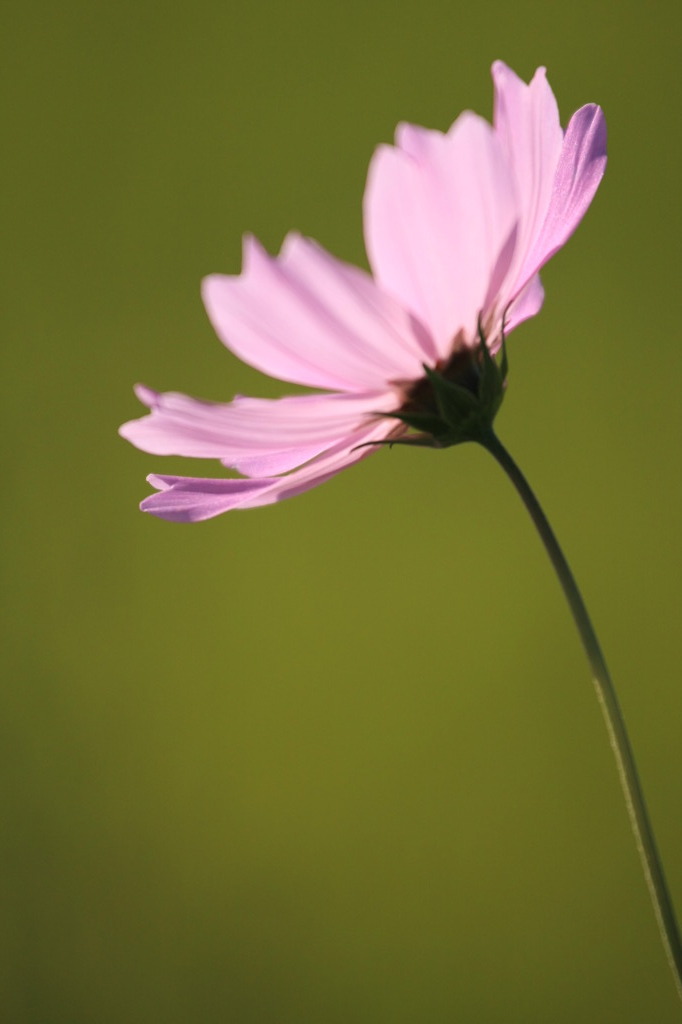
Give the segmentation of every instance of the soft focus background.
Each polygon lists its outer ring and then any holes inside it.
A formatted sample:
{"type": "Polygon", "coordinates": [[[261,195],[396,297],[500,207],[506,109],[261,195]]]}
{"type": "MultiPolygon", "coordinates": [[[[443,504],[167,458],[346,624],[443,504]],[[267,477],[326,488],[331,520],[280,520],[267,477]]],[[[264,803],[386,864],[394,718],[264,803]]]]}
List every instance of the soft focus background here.
{"type": "Polygon", "coordinates": [[[511,384],[499,431],[538,490],[579,578],[617,680],[678,911],[682,909],[682,725],[679,664],[681,584],[680,108],[679,5],[673,0],[457,3],[453,0],[162,4],[147,0],[35,2],[7,5],[1,34],[4,116],[3,249],[3,679],[0,691],[0,1005],[11,1024],[403,1024],[420,1022],[667,1024],[679,1015],[586,666],[556,582],[516,495],[490,458],[477,449],[384,452],[296,501],[192,526],[169,525],[138,513],[148,471],[203,472],[199,464],[144,455],[116,436],[118,423],[140,414],[133,381],[226,401],[238,392],[275,396],[288,390],[240,365],[216,340],[198,298],[203,274],[240,271],[240,235],[251,230],[274,252],[290,227],[312,235],[338,256],[364,265],[360,200],[370,155],[401,118],[444,129],[464,107],[491,114],[490,63],[501,56],[526,78],[545,63],[565,118],[587,100],[603,104],[610,128],[610,164],[602,189],[579,232],[545,272],[546,310],[510,340],[511,384]]]}

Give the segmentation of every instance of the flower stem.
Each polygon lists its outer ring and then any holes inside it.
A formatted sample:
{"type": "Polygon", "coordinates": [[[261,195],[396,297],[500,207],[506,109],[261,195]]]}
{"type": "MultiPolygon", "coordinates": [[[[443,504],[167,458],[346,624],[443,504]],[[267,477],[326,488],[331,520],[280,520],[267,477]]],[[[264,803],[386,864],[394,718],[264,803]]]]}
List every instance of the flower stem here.
{"type": "Polygon", "coordinates": [[[591,669],[594,684],[603,713],[639,855],[665,951],[673,973],[678,993],[682,1000],[682,946],[674,909],[657,849],[622,712],[603,654],[583,600],[570,568],[545,514],[526,479],[508,452],[491,430],[480,441],[505,471],[522,499],[536,527],[555,570],[569,605],[591,669]]]}

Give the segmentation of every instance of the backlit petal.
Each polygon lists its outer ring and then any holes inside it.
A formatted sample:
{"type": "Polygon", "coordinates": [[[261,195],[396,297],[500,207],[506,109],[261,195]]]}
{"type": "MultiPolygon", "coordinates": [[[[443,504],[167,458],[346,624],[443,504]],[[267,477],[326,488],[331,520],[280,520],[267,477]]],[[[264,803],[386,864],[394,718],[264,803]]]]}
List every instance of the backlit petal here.
{"type": "Polygon", "coordinates": [[[510,332],[522,322],[536,315],[542,307],[544,299],[544,291],[539,274],[535,274],[508,308],[505,319],[506,332],[510,332]]]}
{"type": "Polygon", "coordinates": [[[385,420],[350,435],[321,457],[286,476],[248,480],[205,479],[168,476],[151,476],[148,481],[160,490],[141,502],[141,509],[162,518],[179,522],[192,522],[207,519],[236,508],[252,508],[270,504],[292,497],[321,484],[347,467],[376,451],[375,447],[356,447],[369,442],[386,438],[395,428],[395,421],[385,420]]]}
{"type": "Polygon", "coordinates": [[[311,459],[375,418],[375,414],[394,410],[401,403],[398,394],[386,391],[354,395],[342,394],[291,396],[274,400],[240,397],[228,404],[201,401],[179,393],[159,393],[138,385],[137,395],[151,410],[150,415],[125,423],[119,432],[142,450],[155,454],[217,459],[247,475],[272,475],[287,471],[311,459]]]}
{"type": "Polygon", "coordinates": [[[441,357],[450,353],[454,337],[462,330],[468,338],[475,339],[477,320],[483,308],[493,274],[503,277],[506,270],[499,260],[508,261],[514,249],[508,245],[516,224],[516,203],[513,178],[501,146],[490,124],[475,115],[465,112],[446,134],[406,125],[397,130],[397,147],[381,146],[371,162],[364,204],[366,246],[373,271],[380,285],[402,301],[432,331],[441,357]]]}
{"type": "Polygon", "coordinates": [[[526,280],[546,263],[565,243],[579,224],[591,203],[605,171],[607,134],[605,120],[602,110],[594,104],[589,104],[578,110],[570,120],[553,180],[549,208],[538,237],[527,259],[521,277],[526,280]]]}
{"type": "Polygon", "coordinates": [[[295,234],[288,237],[279,257],[270,257],[253,237],[245,239],[243,274],[237,277],[214,275],[204,280],[203,293],[206,309],[221,340],[244,361],[278,379],[338,391],[363,391],[383,387],[388,380],[418,377],[431,343],[398,302],[381,292],[368,274],[336,259],[314,243],[295,234]]]}
{"type": "MultiPolygon", "coordinates": [[[[507,287],[514,295],[518,289],[513,287],[518,281],[520,286],[528,281],[528,274],[521,273],[545,221],[550,204],[555,174],[562,150],[563,136],[556,100],[547,82],[545,68],[539,68],[530,83],[526,83],[500,60],[493,64],[492,73],[495,88],[494,111],[494,128],[514,178],[518,207],[518,229],[515,241],[515,254],[507,275],[507,287]]],[[[512,295],[501,295],[503,303],[512,295]]]]}

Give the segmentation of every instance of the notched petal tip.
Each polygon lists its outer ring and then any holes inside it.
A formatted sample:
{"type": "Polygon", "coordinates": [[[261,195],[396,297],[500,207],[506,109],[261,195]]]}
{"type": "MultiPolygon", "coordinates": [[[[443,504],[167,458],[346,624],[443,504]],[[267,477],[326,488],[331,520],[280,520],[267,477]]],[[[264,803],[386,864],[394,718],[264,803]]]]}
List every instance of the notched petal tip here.
{"type": "MultiPolygon", "coordinates": [[[[137,443],[140,432],[140,424],[145,422],[150,417],[146,415],[141,417],[129,420],[123,423],[118,429],[118,434],[123,438],[137,447],[137,443]]],[[[148,409],[153,410],[159,397],[159,393],[139,383],[133,386],[133,390],[135,395],[141,403],[145,405],[148,409]]]]}
{"type": "Polygon", "coordinates": [[[496,59],[491,66],[491,76],[495,84],[500,80],[507,76],[509,76],[515,79],[518,78],[513,70],[505,62],[500,59],[496,59]]]}
{"type": "Polygon", "coordinates": [[[245,277],[261,258],[272,259],[258,239],[251,232],[245,232],[242,239],[242,265],[240,273],[233,274],[213,273],[205,276],[201,282],[200,289],[203,302],[210,317],[213,304],[220,301],[221,295],[226,283],[245,277]]]}
{"type": "Polygon", "coordinates": [[[517,83],[527,88],[537,79],[546,79],[547,71],[546,66],[542,65],[537,67],[529,83],[526,83],[507,63],[500,59],[496,59],[491,66],[491,75],[495,85],[504,86],[505,82],[510,83],[512,82],[517,83]]]}
{"type": "Polygon", "coordinates": [[[148,474],[146,479],[149,484],[160,491],[164,491],[168,489],[172,486],[172,482],[174,478],[156,474],[148,474]]]}
{"type": "Polygon", "coordinates": [[[281,245],[279,255],[280,261],[285,262],[291,260],[302,246],[306,246],[318,250],[322,250],[322,247],[315,241],[304,236],[300,232],[291,230],[287,233],[281,245]]]}
{"type": "Polygon", "coordinates": [[[604,113],[600,105],[589,103],[578,109],[570,119],[566,132],[566,143],[571,144],[580,144],[591,160],[606,158],[607,150],[607,127],[604,113]]]}
{"type": "Polygon", "coordinates": [[[209,305],[213,299],[214,292],[219,282],[225,275],[214,273],[204,277],[201,282],[200,286],[201,298],[208,313],[209,305]]]}
{"type": "Polygon", "coordinates": [[[433,145],[437,145],[444,135],[440,130],[426,128],[407,122],[401,122],[396,126],[395,137],[395,147],[402,153],[416,161],[421,162],[428,159],[429,153],[433,145]]]}
{"type": "Polygon", "coordinates": [[[136,383],[133,388],[134,393],[140,402],[149,408],[153,408],[157,403],[160,396],[160,393],[141,383],[136,383]]]}

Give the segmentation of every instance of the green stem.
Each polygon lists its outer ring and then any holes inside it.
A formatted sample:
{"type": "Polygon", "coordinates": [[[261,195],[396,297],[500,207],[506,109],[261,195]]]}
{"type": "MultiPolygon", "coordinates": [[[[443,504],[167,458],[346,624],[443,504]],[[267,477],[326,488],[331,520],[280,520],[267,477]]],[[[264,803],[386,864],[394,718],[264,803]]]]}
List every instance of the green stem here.
{"type": "Polygon", "coordinates": [[[494,433],[490,431],[480,441],[494,457],[507,474],[523,501],[536,527],[556,572],[569,605],[591,668],[594,684],[603,713],[637,847],[666,954],[673,972],[678,993],[682,1000],[682,946],[674,909],[648,815],[635,761],[617,696],[602,652],[583,600],[570,568],[542,508],[521,471],[494,433]]]}

